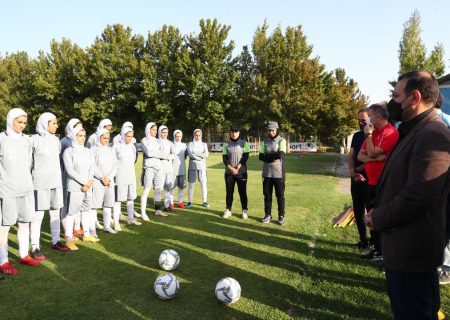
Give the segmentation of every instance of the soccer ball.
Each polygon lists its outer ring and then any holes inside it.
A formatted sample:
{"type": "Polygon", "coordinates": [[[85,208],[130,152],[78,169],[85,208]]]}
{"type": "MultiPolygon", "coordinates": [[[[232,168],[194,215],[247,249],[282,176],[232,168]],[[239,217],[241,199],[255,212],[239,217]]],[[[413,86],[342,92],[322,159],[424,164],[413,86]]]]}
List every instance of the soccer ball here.
{"type": "Polygon", "coordinates": [[[162,252],[159,257],[159,264],[162,269],[168,271],[175,270],[178,266],[180,262],[180,258],[177,252],[173,250],[169,249],[167,249],[162,252]]]}
{"type": "Polygon", "coordinates": [[[176,295],[177,292],[179,288],[179,283],[177,279],[173,274],[169,273],[168,274],[160,275],[155,281],[154,286],[154,290],[158,297],[164,300],[166,300],[173,299],[176,295]]]}
{"type": "Polygon", "coordinates": [[[215,292],[216,296],[219,301],[225,304],[230,304],[234,303],[238,301],[241,295],[241,288],[239,282],[232,278],[229,277],[221,279],[216,285],[215,292]]]}

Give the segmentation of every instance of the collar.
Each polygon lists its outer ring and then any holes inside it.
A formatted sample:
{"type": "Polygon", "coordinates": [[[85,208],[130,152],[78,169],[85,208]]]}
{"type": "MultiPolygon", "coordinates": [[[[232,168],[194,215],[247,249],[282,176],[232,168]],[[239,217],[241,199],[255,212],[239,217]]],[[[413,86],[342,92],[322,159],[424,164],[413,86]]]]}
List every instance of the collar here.
{"type": "Polygon", "coordinates": [[[398,129],[399,133],[399,140],[403,139],[420,121],[433,111],[433,107],[423,112],[407,122],[401,123],[398,129]]]}

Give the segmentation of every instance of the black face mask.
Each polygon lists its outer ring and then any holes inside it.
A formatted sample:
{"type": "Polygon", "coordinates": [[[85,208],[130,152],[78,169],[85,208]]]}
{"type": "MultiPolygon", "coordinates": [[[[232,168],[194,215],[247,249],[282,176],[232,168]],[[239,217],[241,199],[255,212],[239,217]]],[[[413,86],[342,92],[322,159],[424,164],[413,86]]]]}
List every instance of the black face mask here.
{"type": "Polygon", "coordinates": [[[366,121],[359,121],[359,127],[361,131],[364,130],[365,124],[366,126],[366,121]]]}
{"type": "Polygon", "coordinates": [[[402,107],[402,103],[409,97],[406,97],[403,101],[399,102],[397,102],[392,98],[387,104],[387,108],[389,115],[389,119],[393,122],[401,121],[402,120],[401,117],[403,111],[402,107]]]}

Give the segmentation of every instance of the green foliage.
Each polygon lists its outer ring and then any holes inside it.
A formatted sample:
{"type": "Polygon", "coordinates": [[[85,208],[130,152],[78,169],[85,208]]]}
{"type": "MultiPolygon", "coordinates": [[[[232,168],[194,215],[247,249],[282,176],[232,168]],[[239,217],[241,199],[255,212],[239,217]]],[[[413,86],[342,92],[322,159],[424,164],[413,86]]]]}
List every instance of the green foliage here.
{"type": "MultiPolygon", "coordinates": [[[[88,131],[94,130],[101,119],[110,118],[115,126],[113,130],[117,131],[123,121],[130,121],[134,123],[138,138],[142,136],[146,122],[151,121],[188,132],[197,127],[204,129],[208,141],[214,132],[223,132],[232,123],[237,123],[253,135],[263,135],[266,120],[277,120],[283,132],[299,135],[306,139],[317,137],[335,145],[356,126],[354,115],[356,108],[364,103],[364,97],[359,93],[356,82],[346,77],[344,71],[326,72],[318,57],[312,57],[312,45],[308,43],[301,26],[288,27],[283,31],[279,25],[269,36],[266,22],[255,31],[251,51],[247,46],[233,59],[234,42],[228,39],[230,26],[220,24],[217,20],[203,19],[199,21],[200,32],[183,35],[176,27],[164,25],[161,29],[148,34],[146,39],[129,28],[119,24],[108,25],[89,47],[83,49],[68,39],[52,40],[48,53],[41,51],[36,58],[30,58],[24,51],[0,57],[0,122],[4,127],[4,118],[9,108],[20,107],[28,111],[32,134],[36,120],[42,112],[49,111],[57,115],[61,124],[60,132],[69,119],[75,117],[81,119],[88,131]]],[[[443,53],[442,46],[437,46],[430,59],[430,63],[439,60],[443,53]]]]}
{"type": "Polygon", "coordinates": [[[408,21],[404,25],[403,35],[399,45],[399,63],[400,61],[399,75],[414,70],[426,70],[438,77],[442,75],[445,71],[444,54],[444,49],[442,44],[437,44],[427,59],[426,56],[426,48],[421,38],[421,33],[422,31],[420,27],[421,20],[419,12],[415,10],[408,21]]]}

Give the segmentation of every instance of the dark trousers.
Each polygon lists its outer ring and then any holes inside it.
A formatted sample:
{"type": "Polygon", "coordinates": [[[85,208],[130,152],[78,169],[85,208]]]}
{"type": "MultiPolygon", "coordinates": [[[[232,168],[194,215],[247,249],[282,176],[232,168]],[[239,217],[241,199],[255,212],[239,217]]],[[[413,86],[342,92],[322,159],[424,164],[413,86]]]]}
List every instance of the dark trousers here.
{"type": "Polygon", "coordinates": [[[396,271],[386,268],[386,272],[387,288],[393,314],[395,320],[417,320],[421,319],[438,320],[437,314],[440,307],[439,284],[439,280],[437,271],[429,273],[412,273],[396,271]]]}
{"type": "MultiPolygon", "coordinates": [[[[376,186],[372,185],[368,185],[367,187],[366,198],[366,207],[368,212],[373,206],[373,203],[375,199],[376,195],[376,186]]],[[[371,240],[372,244],[374,245],[374,249],[380,254],[382,254],[381,241],[380,236],[380,232],[375,230],[370,230],[371,240]]]]}
{"type": "Polygon", "coordinates": [[[237,185],[239,194],[242,208],[242,210],[248,210],[247,183],[247,174],[248,173],[244,172],[239,174],[235,175],[225,173],[226,193],[226,208],[231,210],[233,201],[234,189],[236,183],[237,185]]]}
{"type": "Polygon", "coordinates": [[[263,185],[264,205],[265,215],[271,215],[272,205],[272,197],[273,189],[275,189],[275,194],[277,198],[278,210],[278,216],[281,217],[285,215],[285,199],[284,195],[285,187],[285,178],[271,178],[263,177],[263,185]]]}
{"type": "Polygon", "coordinates": [[[367,182],[355,182],[353,178],[351,178],[351,191],[355,220],[360,239],[361,242],[366,243],[368,242],[364,216],[366,207],[366,196],[367,182]]]}

